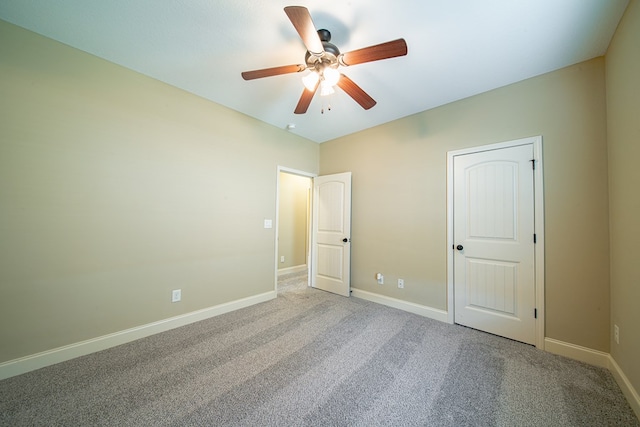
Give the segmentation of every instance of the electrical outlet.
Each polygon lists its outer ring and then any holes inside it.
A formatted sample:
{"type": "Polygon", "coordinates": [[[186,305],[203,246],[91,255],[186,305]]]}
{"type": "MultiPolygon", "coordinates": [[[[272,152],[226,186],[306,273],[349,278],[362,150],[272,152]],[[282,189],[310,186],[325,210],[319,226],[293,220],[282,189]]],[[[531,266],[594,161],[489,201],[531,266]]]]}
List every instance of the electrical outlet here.
{"type": "Polygon", "coordinates": [[[618,343],[619,345],[619,327],[616,325],[614,325],[614,339],[617,345],[618,343]]]}
{"type": "Polygon", "coordinates": [[[381,273],[377,273],[376,276],[377,282],[379,285],[383,285],[384,283],[384,277],[381,273]]]}
{"type": "Polygon", "coordinates": [[[285,262],[285,256],[281,256],[280,258],[280,262],[283,263],[285,262]]]}
{"type": "Polygon", "coordinates": [[[404,280],[402,279],[398,279],[398,288],[403,289],[404,287],[404,280]]]}
{"type": "Polygon", "coordinates": [[[172,303],[178,302],[181,301],[181,289],[177,289],[172,291],[172,303]]]}

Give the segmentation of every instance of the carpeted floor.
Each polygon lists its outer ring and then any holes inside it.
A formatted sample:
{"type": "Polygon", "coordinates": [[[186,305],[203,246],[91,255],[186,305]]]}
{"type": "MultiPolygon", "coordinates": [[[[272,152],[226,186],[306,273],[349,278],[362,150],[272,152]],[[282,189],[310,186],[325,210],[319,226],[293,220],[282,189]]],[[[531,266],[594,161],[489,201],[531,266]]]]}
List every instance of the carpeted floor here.
{"type": "Polygon", "coordinates": [[[344,298],[306,287],[304,275],[288,275],[280,282],[278,299],[39,370],[0,382],[0,426],[86,426],[90,425],[129,426],[173,425],[178,426],[392,426],[640,426],[609,371],[536,350],[532,347],[459,326],[446,324],[355,298],[344,298]]]}

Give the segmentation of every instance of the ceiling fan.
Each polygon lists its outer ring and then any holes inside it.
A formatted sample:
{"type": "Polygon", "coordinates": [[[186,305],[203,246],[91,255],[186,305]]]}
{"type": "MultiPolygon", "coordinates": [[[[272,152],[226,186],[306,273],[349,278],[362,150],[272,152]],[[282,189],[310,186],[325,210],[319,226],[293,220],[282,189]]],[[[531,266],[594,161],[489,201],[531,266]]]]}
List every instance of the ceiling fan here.
{"type": "Polygon", "coordinates": [[[310,14],[307,8],[300,6],[288,6],[283,9],[300,36],[307,50],[305,57],[305,64],[296,64],[242,72],[242,77],[246,80],[250,80],[267,77],[310,70],[309,74],[302,79],[305,87],[301,97],[294,111],[295,114],[305,114],[316,92],[320,88],[321,95],[327,95],[333,93],[333,86],[337,85],[367,111],[377,103],[367,93],[348,77],[338,71],[338,67],[347,66],[407,55],[407,44],[403,38],[341,54],[337,47],[330,43],[331,35],[329,31],[325,29],[316,30],[310,14]]]}

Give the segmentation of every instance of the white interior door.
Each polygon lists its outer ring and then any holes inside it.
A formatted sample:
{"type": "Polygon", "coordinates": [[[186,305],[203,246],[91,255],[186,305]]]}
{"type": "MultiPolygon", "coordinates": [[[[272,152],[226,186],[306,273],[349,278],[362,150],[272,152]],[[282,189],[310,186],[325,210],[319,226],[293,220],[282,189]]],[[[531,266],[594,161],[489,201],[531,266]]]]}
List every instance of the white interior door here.
{"type": "Polygon", "coordinates": [[[532,165],[533,148],[531,144],[455,156],[453,162],[454,192],[453,196],[454,258],[454,318],[457,323],[530,344],[536,343],[535,305],[534,176],[532,165]]]}
{"type": "Polygon", "coordinates": [[[312,275],[311,282],[313,287],[345,296],[350,296],[351,199],[351,172],[343,173],[318,177],[314,178],[314,190],[312,222],[313,226],[312,275]]]}

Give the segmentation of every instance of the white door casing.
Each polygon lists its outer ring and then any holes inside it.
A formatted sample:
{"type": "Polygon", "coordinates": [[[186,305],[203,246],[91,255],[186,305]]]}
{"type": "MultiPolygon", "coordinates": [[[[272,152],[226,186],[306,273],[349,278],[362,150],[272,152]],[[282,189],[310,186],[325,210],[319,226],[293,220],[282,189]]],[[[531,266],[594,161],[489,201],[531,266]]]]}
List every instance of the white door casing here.
{"type": "Polygon", "coordinates": [[[541,234],[541,194],[536,194],[536,185],[541,186],[541,138],[537,137],[449,153],[449,249],[449,299],[450,321],[527,343],[543,347],[544,333],[542,310],[543,298],[543,266],[538,258],[543,254],[542,239],[534,244],[534,235],[541,234]],[[537,164],[539,176],[533,167],[537,164]]]}
{"type": "Polygon", "coordinates": [[[351,236],[351,172],[330,175],[314,178],[313,215],[312,221],[313,225],[312,272],[311,283],[313,287],[345,296],[350,296],[350,258],[351,236]]]}

